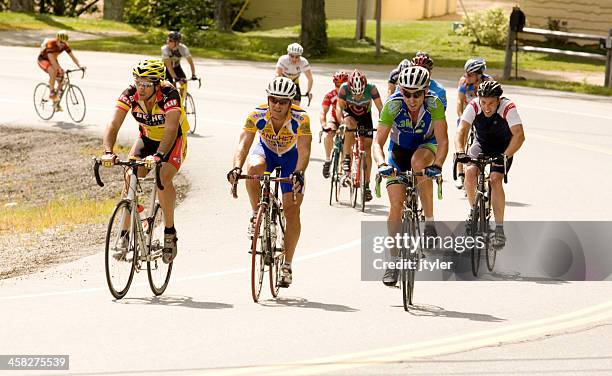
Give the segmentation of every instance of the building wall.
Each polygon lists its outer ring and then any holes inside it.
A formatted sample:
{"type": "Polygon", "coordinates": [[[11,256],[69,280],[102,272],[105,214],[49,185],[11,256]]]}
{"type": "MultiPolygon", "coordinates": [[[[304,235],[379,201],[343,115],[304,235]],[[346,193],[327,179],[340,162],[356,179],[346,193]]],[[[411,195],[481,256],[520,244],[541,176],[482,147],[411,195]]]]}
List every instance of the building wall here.
{"type": "MultiPolygon", "coordinates": [[[[440,16],[455,13],[456,9],[456,0],[382,0],[382,21],[388,21],[413,20],[440,16]]],[[[301,24],[301,0],[252,0],[244,14],[244,18],[266,17],[259,22],[262,29],[268,29],[301,24]]],[[[326,19],[355,19],[357,12],[357,0],[325,0],[326,19]]],[[[366,17],[372,20],[375,16],[375,0],[366,0],[366,17]]]]}
{"type": "Polygon", "coordinates": [[[612,0],[519,0],[519,4],[526,16],[527,23],[529,27],[546,28],[548,21],[548,17],[567,22],[567,31],[572,32],[602,35],[608,35],[609,29],[612,29],[612,0]]]}

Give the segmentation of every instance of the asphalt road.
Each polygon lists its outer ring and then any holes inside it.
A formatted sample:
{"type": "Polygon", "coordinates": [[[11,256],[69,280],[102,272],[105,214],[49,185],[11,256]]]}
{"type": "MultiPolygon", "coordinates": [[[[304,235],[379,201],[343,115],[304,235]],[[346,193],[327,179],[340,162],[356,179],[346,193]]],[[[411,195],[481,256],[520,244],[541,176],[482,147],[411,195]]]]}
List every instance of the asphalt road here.
{"type": "MultiPolygon", "coordinates": [[[[379,282],[360,281],[360,221],[369,220],[384,221],[389,206],[385,196],[370,203],[364,214],[342,205],[327,205],[328,183],[320,176],[324,153],[315,136],[307,179],[308,188],[302,209],[302,233],[294,264],[294,283],[275,300],[266,295],[258,305],[250,299],[246,230],[250,210],[244,186],[240,188],[238,201],[231,198],[225,177],[247,112],[265,100],[265,86],[273,75],[273,64],[232,61],[197,60],[198,74],[203,76],[203,89],[192,89],[200,116],[197,134],[189,138],[189,153],[183,170],[193,185],[188,197],[175,211],[180,243],[169,288],[161,298],[151,296],[144,273],[137,274],[127,298],[115,302],[105,287],[102,245],[98,254],[29,276],[0,281],[0,354],[70,354],[70,374],[364,374],[594,374],[612,374],[612,283],[608,282],[570,282],[556,283],[532,281],[472,282],[418,282],[413,312],[402,310],[400,290],[386,288],[379,282]]],[[[506,95],[514,100],[524,121],[526,140],[514,163],[507,188],[507,220],[608,220],[612,193],[609,166],[612,161],[612,101],[608,98],[506,86],[506,95]]],[[[131,67],[140,57],[113,53],[75,52],[88,71],[84,80],[75,79],[87,97],[88,111],[83,124],[73,124],[66,113],[56,114],[51,121],[38,120],[31,104],[34,85],[45,78],[35,63],[37,50],[23,47],[0,47],[2,93],[0,97],[1,123],[43,129],[61,129],[101,136],[119,94],[131,82],[131,67]]],[[[435,202],[435,217],[440,220],[463,220],[467,213],[466,201],[452,185],[450,157],[444,167],[444,200],[435,202]]],[[[330,86],[334,66],[314,66],[314,101],[308,109],[316,131],[321,99],[330,86]]],[[[386,72],[366,70],[369,80],[385,91],[386,72]]],[[[128,141],[138,133],[131,118],[121,129],[121,140],[128,141]]],[[[449,90],[449,132],[454,135],[454,90],[449,90]]],[[[457,80],[440,79],[450,89],[457,80]]],[[[55,374],[49,371],[28,371],[33,374],[55,374]]]]}

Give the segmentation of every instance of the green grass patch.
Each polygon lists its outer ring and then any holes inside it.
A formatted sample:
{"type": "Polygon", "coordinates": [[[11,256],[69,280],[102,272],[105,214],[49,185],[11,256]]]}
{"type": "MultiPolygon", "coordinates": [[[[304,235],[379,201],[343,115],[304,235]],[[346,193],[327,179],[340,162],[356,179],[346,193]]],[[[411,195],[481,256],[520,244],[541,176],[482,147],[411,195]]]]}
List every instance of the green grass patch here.
{"type": "Polygon", "coordinates": [[[72,198],[68,199],[56,200],[51,201],[44,205],[32,207],[0,207],[0,234],[6,233],[39,232],[49,228],[67,225],[90,224],[103,222],[108,218],[117,202],[117,198],[100,201],[96,200],[86,200],[79,198],[72,198]]]}
{"type": "Polygon", "coordinates": [[[612,88],[592,85],[584,83],[561,81],[531,80],[507,80],[500,82],[510,85],[530,87],[571,92],[608,96],[612,96],[612,88]]]}
{"type": "Polygon", "coordinates": [[[73,30],[85,32],[107,32],[111,31],[116,32],[139,32],[139,28],[129,24],[107,20],[89,19],[70,17],[64,17],[51,15],[14,12],[0,12],[0,30],[14,30],[37,29],[58,29],[73,30]]]}

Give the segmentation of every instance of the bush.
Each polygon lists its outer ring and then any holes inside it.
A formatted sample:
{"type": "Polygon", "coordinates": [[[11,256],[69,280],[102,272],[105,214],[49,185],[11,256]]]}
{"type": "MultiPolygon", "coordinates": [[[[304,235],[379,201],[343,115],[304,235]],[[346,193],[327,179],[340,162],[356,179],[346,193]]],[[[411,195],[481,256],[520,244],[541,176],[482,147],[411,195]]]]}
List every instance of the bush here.
{"type": "Polygon", "coordinates": [[[471,15],[468,20],[464,15],[463,19],[464,27],[460,29],[460,34],[471,38],[471,43],[479,43],[473,31],[476,30],[481,45],[500,47],[504,46],[506,42],[509,23],[509,19],[502,8],[494,8],[486,11],[478,12],[471,15]]]}

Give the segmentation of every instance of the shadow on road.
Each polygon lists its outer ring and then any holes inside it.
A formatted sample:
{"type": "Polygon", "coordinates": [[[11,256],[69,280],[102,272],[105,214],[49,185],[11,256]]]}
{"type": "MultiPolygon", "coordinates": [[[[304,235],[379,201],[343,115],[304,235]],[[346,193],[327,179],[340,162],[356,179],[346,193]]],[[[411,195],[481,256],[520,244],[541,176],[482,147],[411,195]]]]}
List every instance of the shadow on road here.
{"type": "Polygon", "coordinates": [[[531,206],[531,205],[527,203],[515,202],[511,201],[507,201],[506,204],[506,206],[513,207],[527,207],[531,206]]]}
{"type": "Polygon", "coordinates": [[[55,128],[59,128],[65,130],[80,129],[84,129],[88,128],[93,127],[96,125],[94,124],[82,124],[84,123],[79,124],[71,122],[60,121],[56,121],[52,123],[50,123],[51,126],[55,128]]]}
{"type": "Polygon", "coordinates": [[[489,322],[502,322],[507,320],[492,315],[486,314],[475,313],[454,311],[450,311],[438,306],[422,304],[416,304],[408,311],[411,315],[418,316],[429,316],[449,318],[453,318],[466,319],[474,321],[489,322]]]}
{"type": "Polygon", "coordinates": [[[125,298],[120,301],[116,300],[113,302],[124,304],[135,304],[169,306],[178,306],[196,309],[222,309],[233,308],[234,306],[230,304],[215,302],[208,302],[194,301],[192,297],[186,296],[163,296],[159,297],[131,298],[125,298]]]}
{"type": "Polygon", "coordinates": [[[310,301],[306,299],[302,298],[288,297],[277,297],[279,298],[263,301],[259,301],[260,305],[268,307],[282,307],[280,306],[288,307],[309,308],[320,309],[328,311],[341,312],[355,312],[360,311],[348,306],[337,304],[332,304],[310,301]]]}

